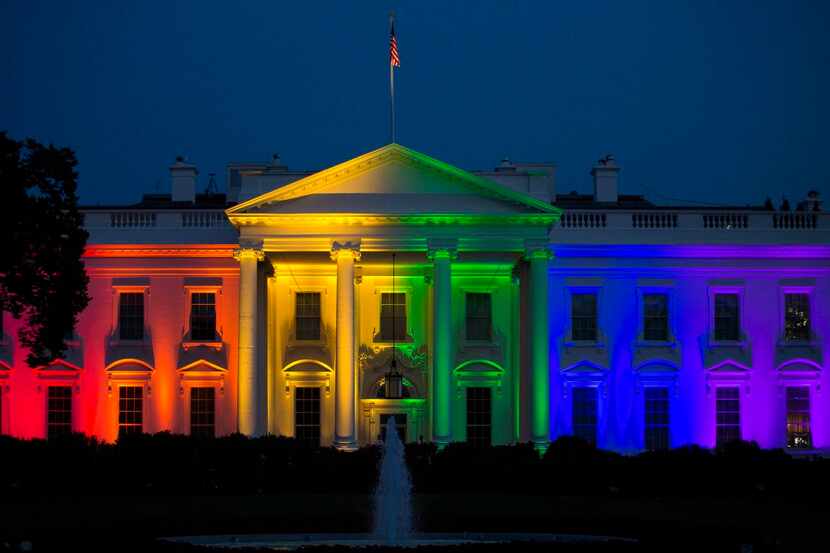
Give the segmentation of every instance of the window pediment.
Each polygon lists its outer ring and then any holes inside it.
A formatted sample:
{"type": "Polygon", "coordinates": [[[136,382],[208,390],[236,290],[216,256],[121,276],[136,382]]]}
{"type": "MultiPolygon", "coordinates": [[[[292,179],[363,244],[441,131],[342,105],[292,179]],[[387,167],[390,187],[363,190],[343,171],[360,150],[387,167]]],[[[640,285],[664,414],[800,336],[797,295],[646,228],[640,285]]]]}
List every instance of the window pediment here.
{"type": "Polygon", "coordinates": [[[63,359],[55,359],[46,365],[36,368],[35,371],[39,378],[78,378],[82,367],[63,359]]]}
{"type": "Polygon", "coordinates": [[[189,346],[183,343],[179,351],[177,371],[181,373],[208,372],[219,372],[223,373],[227,371],[227,352],[223,343],[218,347],[211,345],[201,345],[189,346]]]}
{"type": "Polygon", "coordinates": [[[778,366],[777,369],[779,376],[783,378],[791,377],[798,378],[818,378],[821,372],[821,365],[813,359],[801,358],[794,358],[786,361],[778,366]]]}

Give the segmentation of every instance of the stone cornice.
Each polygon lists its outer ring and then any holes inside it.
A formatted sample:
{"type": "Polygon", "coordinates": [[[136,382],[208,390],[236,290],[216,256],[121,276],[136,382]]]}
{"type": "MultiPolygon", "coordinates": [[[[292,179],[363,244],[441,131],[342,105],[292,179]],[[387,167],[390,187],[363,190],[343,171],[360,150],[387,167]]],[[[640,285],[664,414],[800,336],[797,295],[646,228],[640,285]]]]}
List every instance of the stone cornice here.
{"type": "Polygon", "coordinates": [[[232,258],[234,250],[239,247],[233,244],[221,245],[130,245],[117,244],[119,245],[91,245],[86,248],[83,257],[88,258],[115,258],[119,257],[132,258],[185,258],[189,257],[210,258],[232,258]]]}
{"type": "Polygon", "coordinates": [[[558,220],[559,215],[550,213],[507,215],[472,215],[460,213],[427,213],[414,215],[410,214],[333,214],[329,213],[309,214],[256,214],[243,213],[228,215],[231,220],[236,226],[300,226],[304,227],[326,225],[357,226],[380,226],[397,225],[430,226],[465,225],[493,226],[518,225],[549,226],[558,220]]]}

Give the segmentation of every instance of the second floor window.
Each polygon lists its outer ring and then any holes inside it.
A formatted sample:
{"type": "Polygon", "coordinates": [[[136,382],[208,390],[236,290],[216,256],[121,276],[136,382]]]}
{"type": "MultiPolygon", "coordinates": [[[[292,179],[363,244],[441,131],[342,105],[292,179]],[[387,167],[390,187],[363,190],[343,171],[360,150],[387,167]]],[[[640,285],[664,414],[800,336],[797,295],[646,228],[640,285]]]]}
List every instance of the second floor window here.
{"type": "Polygon", "coordinates": [[[715,340],[728,340],[735,341],[740,339],[739,308],[739,299],[738,294],[715,294],[715,305],[714,336],[715,340]]]}
{"type": "Polygon", "coordinates": [[[195,292],[191,294],[191,340],[199,340],[212,341],[216,339],[216,316],[215,293],[195,292]]]}
{"type": "Polygon", "coordinates": [[[144,337],[144,295],[142,292],[126,293],[119,294],[119,338],[123,340],[142,340],[144,337]]]}
{"type": "Polygon", "coordinates": [[[320,340],[321,334],[321,318],[320,293],[314,292],[297,292],[295,298],[295,316],[296,340],[320,340]]]}
{"type": "Polygon", "coordinates": [[[785,341],[809,341],[811,333],[809,302],[809,298],[808,294],[802,293],[785,294],[785,341]]]}
{"type": "Polygon", "coordinates": [[[667,294],[652,293],[643,295],[644,333],[644,340],[663,341],[669,340],[668,323],[668,298],[667,294]]]}
{"type": "Polygon", "coordinates": [[[466,293],[466,340],[487,341],[491,340],[491,295],[487,293],[466,293]]]}
{"type": "Polygon", "coordinates": [[[407,326],[406,315],[406,297],[405,293],[381,293],[381,300],[380,327],[380,340],[385,341],[400,340],[405,339],[407,326]]]}
{"type": "Polygon", "coordinates": [[[597,340],[597,298],[595,294],[585,293],[578,293],[572,295],[572,336],[573,340],[582,340],[593,341],[597,340]]]}

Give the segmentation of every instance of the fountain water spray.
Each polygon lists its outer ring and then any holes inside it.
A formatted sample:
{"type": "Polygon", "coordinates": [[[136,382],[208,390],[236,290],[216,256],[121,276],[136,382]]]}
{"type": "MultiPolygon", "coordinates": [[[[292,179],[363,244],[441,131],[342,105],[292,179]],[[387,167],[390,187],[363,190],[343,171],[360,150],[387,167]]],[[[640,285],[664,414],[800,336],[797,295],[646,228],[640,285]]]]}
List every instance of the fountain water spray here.
{"type": "Polygon", "coordinates": [[[386,436],[382,449],[381,467],[378,484],[375,494],[375,510],[374,539],[387,544],[402,544],[412,536],[411,487],[410,475],[404,458],[404,446],[399,437],[393,416],[386,423],[386,436]]]}

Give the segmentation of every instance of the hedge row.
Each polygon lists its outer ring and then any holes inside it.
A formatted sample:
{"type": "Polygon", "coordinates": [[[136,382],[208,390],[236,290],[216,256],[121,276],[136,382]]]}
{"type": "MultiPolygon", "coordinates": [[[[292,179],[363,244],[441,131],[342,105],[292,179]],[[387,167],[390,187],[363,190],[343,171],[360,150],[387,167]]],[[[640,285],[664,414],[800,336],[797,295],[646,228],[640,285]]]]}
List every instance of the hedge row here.
{"type": "MultiPolygon", "coordinates": [[[[278,493],[301,491],[318,492],[371,493],[376,483],[380,453],[378,446],[365,447],[350,454],[331,448],[308,448],[290,438],[266,437],[253,439],[238,435],[206,440],[166,433],[137,435],[110,445],[79,434],[48,441],[0,437],[0,493],[7,495],[122,494],[148,494],[153,495],[278,493]]],[[[563,495],[688,496],[737,496],[823,498],[830,496],[830,459],[795,459],[780,450],[763,450],[753,443],[739,442],[715,451],[692,447],[627,456],[597,449],[575,438],[565,437],[553,442],[542,457],[528,444],[479,448],[456,442],[440,451],[432,444],[408,444],[406,454],[416,492],[428,493],[461,491],[563,495]]]]}

